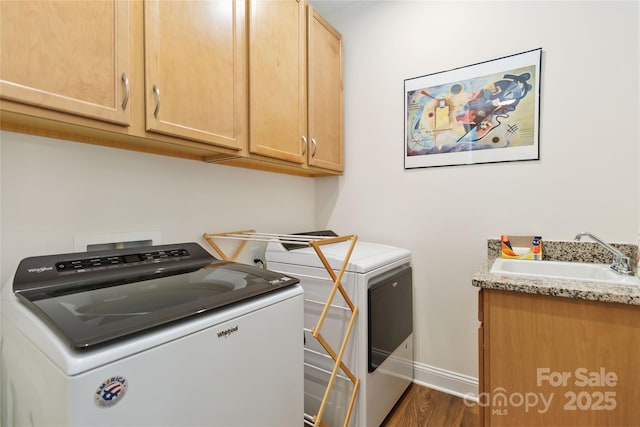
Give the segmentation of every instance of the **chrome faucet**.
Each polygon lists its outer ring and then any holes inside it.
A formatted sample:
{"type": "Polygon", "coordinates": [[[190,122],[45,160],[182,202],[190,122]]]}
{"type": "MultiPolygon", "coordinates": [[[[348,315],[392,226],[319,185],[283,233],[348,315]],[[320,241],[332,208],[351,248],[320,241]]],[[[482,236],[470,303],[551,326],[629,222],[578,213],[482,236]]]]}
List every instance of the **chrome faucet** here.
{"type": "Polygon", "coordinates": [[[609,251],[613,254],[613,263],[610,268],[617,273],[625,275],[633,275],[633,272],[630,267],[630,258],[624,255],[618,250],[605,242],[596,236],[588,232],[581,232],[575,236],[574,240],[580,241],[582,237],[587,236],[596,242],[609,251]]]}

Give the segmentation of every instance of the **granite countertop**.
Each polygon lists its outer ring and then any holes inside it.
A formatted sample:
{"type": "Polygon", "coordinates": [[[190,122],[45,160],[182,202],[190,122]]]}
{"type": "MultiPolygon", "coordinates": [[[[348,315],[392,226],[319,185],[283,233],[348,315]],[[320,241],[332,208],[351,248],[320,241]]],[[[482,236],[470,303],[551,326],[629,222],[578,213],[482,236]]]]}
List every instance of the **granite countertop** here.
{"type": "MultiPolygon", "coordinates": [[[[488,240],[488,254],[487,263],[473,276],[472,285],[481,288],[529,293],[597,301],[640,305],[640,287],[627,285],[615,285],[603,283],[557,279],[538,278],[522,276],[518,277],[490,273],[489,270],[494,261],[500,254],[500,240],[488,240]]],[[[611,254],[598,245],[590,242],[579,242],[543,241],[543,260],[579,262],[611,263],[611,254]]],[[[633,260],[637,259],[638,249],[637,245],[623,244],[611,244],[633,260]]]]}

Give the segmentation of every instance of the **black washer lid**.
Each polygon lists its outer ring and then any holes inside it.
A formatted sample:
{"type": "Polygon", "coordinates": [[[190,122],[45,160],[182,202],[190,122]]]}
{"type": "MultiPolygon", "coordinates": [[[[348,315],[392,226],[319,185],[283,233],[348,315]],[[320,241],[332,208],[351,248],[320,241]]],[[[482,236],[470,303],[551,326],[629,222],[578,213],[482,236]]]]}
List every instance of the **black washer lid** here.
{"type": "Polygon", "coordinates": [[[84,350],[183,320],[207,314],[214,310],[298,283],[297,279],[253,266],[217,260],[196,243],[189,244],[58,255],[28,258],[21,262],[14,283],[14,291],[21,301],[37,314],[64,338],[74,350],[84,350]],[[113,265],[86,265],[71,269],[75,262],[114,257],[121,259],[113,265]],[[156,257],[157,253],[170,254],[156,257]]]}
{"type": "Polygon", "coordinates": [[[67,292],[77,292],[81,289],[86,290],[116,285],[132,281],[171,275],[196,270],[217,260],[196,242],[178,244],[95,251],[40,256],[25,258],[19,263],[13,282],[13,292],[31,300],[45,298],[67,292]]]}

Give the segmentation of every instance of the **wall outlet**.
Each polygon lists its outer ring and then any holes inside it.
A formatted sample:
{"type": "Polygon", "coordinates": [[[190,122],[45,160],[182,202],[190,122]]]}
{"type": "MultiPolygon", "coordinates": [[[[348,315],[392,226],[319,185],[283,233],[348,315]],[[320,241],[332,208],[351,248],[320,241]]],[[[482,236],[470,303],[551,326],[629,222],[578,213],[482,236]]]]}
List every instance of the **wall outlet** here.
{"type": "Polygon", "coordinates": [[[264,248],[258,247],[251,249],[251,259],[253,264],[265,268],[265,253],[264,248]]]}

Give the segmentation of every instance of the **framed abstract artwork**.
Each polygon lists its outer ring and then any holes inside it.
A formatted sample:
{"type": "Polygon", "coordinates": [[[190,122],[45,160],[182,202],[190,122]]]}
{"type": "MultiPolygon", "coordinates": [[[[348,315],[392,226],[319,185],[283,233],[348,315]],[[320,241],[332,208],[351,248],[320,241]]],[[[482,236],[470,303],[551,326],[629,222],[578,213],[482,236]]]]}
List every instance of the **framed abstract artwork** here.
{"type": "Polygon", "coordinates": [[[539,129],[541,48],[524,52],[476,64],[404,80],[405,151],[404,169],[539,159],[539,129]]]}

